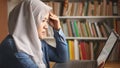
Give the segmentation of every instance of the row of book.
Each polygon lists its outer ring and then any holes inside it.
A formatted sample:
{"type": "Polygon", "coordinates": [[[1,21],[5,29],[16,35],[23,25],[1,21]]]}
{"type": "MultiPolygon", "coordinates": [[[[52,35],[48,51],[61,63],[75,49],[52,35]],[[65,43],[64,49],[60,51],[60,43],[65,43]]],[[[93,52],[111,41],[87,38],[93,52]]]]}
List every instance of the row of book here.
{"type": "Polygon", "coordinates": [[[61,22],[61,24],[63,31],[67,37],[108,37],[110,32],[114,27],[113,22],[104,21],[98,22],[89,22],[86,20],[82,21],[78,20],[72,20],[68,19],[64,21],[63,19],[61,22]]]}
{"type": "MultiPolygon", "coordinates": [[[[71,60],[97,60],[97,59],[100,54],[100,53],[104,46],[105,42],[106,41],[85,41],[81,40],[83,41],[79,40],[80,41],[76,40],[67,40],[68,42],[69,58],[71,60]]],[[[118,61],[119,57],[118,53],[119,55],[118,47],[120,46],[116,45],[116,47],[115,47],[110,55],[110,58],[109,56],[108,61],[118,61]]]]}
{"type": "Polygon", "coordinates": [[[119,9],[120,5],[120,0],[118,0],[118,16],[120,16],[120,7],[119,9]]]}
{"type": "Polygon", "coordinates": [[[65,2],[52,2],[54,1],[45,2],[45,3],[53,8],[53,11],[56,15],[61,16],[109,16],[118,15],[119,14],[118,10],[119,12],[120,5],[119,7],[120,3],[118,1],[104,0],[98,0],[100,1],[96,0],[89,0],[85,1],[73,2],[68,2],[68,0],[65,0],[65,2]]]}
{"type": "MultiPolygon", "coordinates": [[[[70,60],[95,60],[98,56],[103,47],[103,45],[99,44],[101,42],[88,41],[84,41],[72,40],[68,40],[68,44],[69,56],[70,60]]],[[[103,42],[103,44],[104,44],[104,43],[103,42]]]]}
{"type": "MultiPolygon", "coordinates": [[[[116,59],[116,58],[120,58],[120,40],[118,43],[118,47],[117,45],[116,47],[113,51],[112,55],[113,57],[111,57],[114,62],[116,60],[120,62],[120,59],[116,59]],[[115,56],[117,55],[117,57],[114,57],[115,56]]],[[[120,37],[120,19],[115,22],[116,24],[116,31],[119,35],[120,37]]],[[[120,0],[119,0],[119,4],[120,2],[120,0]]],[[[120,11],[120,8],[119,9],[120,11]]]]}

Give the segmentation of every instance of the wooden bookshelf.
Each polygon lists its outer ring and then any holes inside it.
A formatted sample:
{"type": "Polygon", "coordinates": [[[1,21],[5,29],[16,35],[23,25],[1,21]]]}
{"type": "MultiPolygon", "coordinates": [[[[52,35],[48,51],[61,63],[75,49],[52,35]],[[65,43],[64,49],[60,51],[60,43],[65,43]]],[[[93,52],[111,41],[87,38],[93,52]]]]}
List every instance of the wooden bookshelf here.
{"type": "MultiPolygon", "coordinates": [[[[74,8],[76,3],[79,2],[79,5],[81,1],[82,2],[84,5],[84,6],[81,7],[86,7],[85,6],[85,2],[87,2],[84,0],[80,1],[78,0],[73,0],[75,1],[70,0],[66,0],[69,5],[71,5],[68,3],[72,3],[72,9],[71,7],[67,7],[67,8],[71,9],[66,12],[68,12],[68,14],[64,15],[63,13],[64,16],[58,16],[61,21],[63,20],[67,20],[68,19],[74,21],[72,20],[76,20],[80,21],[81,24],[81,21],[85,20],[86,21],[87,21],[87,23],[91,23],[92,21],[92,23],[96,23],[100,22],[101,23],[105,23],[102,21],[111,20],[119,20],[120,18],[120,16],[118,15],[114,15],[113,13],[109,14],[106,7],[107,7],[108,3],[107,5],[107,0],[104,0],[100,2],[101,4],[99,4],[101,8],[101,9],[100,8],[101,11],[98,11],[102,13],[102,14],[89,15],[89,13],[89,11],[87,11],[88,14],[86,15],[85,15],[83,10],[82,14],[84,15],[78,15],[77,17],[76,13],[74,16],[74,10],[77,10],[75,9],[74,8]],[[102,4],[103,2],[105,4],[102,4]],[[105,10],[101,10],[102,9],[103,9],[105,10]],[[70,15],[69,12],[69,11],[70,11],[70,15]],[[104,13],[105,12],[107,13],[104,13]]],[[[74,40],[72,41],[77,40],[78,40],[79,43],[81,40],[86,41],[95,41],[93,43],[97,41],[97,42],[103,40],[101,41],[106,41],[108,36],[106,37],[97,37],[99,36],[95,37],[93,37],[87,36],[89,37],[77,36],[79,37],[73,36],[66,36],[67,41],[70,40],[74,40]]],[[[112,24],[114,28],[111,28],[114,29],[115,28],[116,30],[116,22],[115,21],[109,22],[111,21],[107,22],[107,24],[109,27],[108,23],[112,23],[112,24]]],[[[49,40],[53,39],[53,37],[48,37],[45,39],[49,40]]],[[[94,7],[96,7],[95,4],[96,0],[92,2],[94,2],[94,7]]],[[[88,3],[89,2],[90,4],[91,0],[87,0],[88,3]]],[[[91,8],[89,7],[86,9],[89,10],[91,8]]],[[[114,1],[110,1],[110,3],[109,4],[113,2],[114,1]]],[[[62,23],[66,23],[66,21],[64,22],[60,22],[62,23]]],[[[51,0],[53,2],[56,0],[51,0]]],[[[108,6],[111,7],[113,8],[113,6],[108,6]]],[[[64,10],[64,7],[62,4],[63,8],[64,10]]],[[[65,30],[62,31],[67,32],[65,30]]],[[[64,2],[62,1],[61,1],[62,3],[64,2]]],[[[113,10],[111,11],[110,9],[111,13],[113,10]]],[[[105,45],[103,44],[102,44],[103,46],[105,45]]],[[[85,21],[84,23],[86,23],[86,22],[85,21]]],[[[89,4],[88,6],[90,6],[89,4]]],[[[81,8],[83,9],[85,8],[81,8]]],[[[97,12],[96,10],[95,12],[97,12]]],[[[70,21],[69,23],[71,23],[70,21]]]]}
{"type": "Polygon", "coordinates": [[[7,24],[7,0],[0,0],[0,41],[1,43],[4,38],[5,38],[8,33],[7,24]]]}
{"type": "MultiPolygon", "coordinates": [[[[58,16],[60,20],[68,20],[66,19],[73,20],[80,20],[78,21],[82,20],[86,20],[90,22],[95,22],[95,23],[100,21],[111,20],[112,18],[112,20],[116,19],[114,20],[119,20],[120,18],[119,14],[118,16],[113,14],[108,15],[104,14],[104,13],[105,9],[106,11],[107,9],[105,5],[107,5],[105,3],[107,2],[104,2],[108,0],[103,0],[104,3],[101,8],[104,9],[102,12],[103,14],[101,15],[95,15],[91,16],[87,15],[81,15],[75,16],[77,15],[71,15],[70,13],[70,16],[68,12],[68,15],[64,16],[58,16]]],[[[75,40],[82,41],[80,40],[87,41],[96,41],[94,42],[98,41],[102,41],[100,40],[105,41],[107,40],[107,37],[79,37],[71,36],[73,37],[69,36],[71,37],[67,36],[66,39],[69,40],[75,40]]],[[[105,65],[105,68],[119,68],[118,65],[119,67],[120,63],[113,62],[109,63],[111,62],[107,62],[105,65]]],[[[80,2],[79,0],[73,0],[75,1],[69,0],[65,0],[73,3],[74,3],[75,6],[75,3],[80,2]]],[[[53,39],[53,37],[48,37],[45,39],[49,40],[53,39]]],[[[116,25],[116,23],[115,21],[111,23],[114,25],[112,26],[116,25]]],[[[74,11],[73,7],[72,10],[70,9],[73,13],[74,11]]],[[[85,0],[82,0],[81,3],[83,1],[83,4],[85,0]]],[[[114,27],[116,30],[116,26],[114,27]]],[[[88,9],[87,13],[89,11],[88,9]]],[[[89,1],[91,0],[86,0],[89,1]]],[[[66,23],[65,21],[64,23],[66,23]]],[[[69,23],[71,23],[70,21],[69,23]]],[[[102,23],[101,21],[100,23],[102,23]]],[[[103,43],[102,45],[104,45],[103,43]]]]}
{"type": "Polygon", "coordinates": [[[52,68],[54,66],[55,62],[50,62],[50,68],[52,68]]]}
{"type": "Polygon", "coordinates": [[[120,62],[108,62],[105,64],[105,68],[120,68],[120,62]]]}

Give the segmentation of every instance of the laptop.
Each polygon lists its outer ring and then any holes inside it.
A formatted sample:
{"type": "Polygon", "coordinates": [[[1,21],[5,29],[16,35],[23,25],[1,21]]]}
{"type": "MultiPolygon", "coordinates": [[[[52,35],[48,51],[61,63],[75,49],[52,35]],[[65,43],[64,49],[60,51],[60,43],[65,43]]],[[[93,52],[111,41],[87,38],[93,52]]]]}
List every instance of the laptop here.
{"type": "Polygon", "coordinates": [[[106,61],[110,55],[113,49],[116,44],[118,39],[119,39],[119,36],[114,30],[112,31],[111,32],[102,50],[100,53],[100,54],[97,59],[98,60],[75,60],[64,63],[57,63],[52,67],[55,68],[97,68],[102,62],[106,62],[106,61]]]}

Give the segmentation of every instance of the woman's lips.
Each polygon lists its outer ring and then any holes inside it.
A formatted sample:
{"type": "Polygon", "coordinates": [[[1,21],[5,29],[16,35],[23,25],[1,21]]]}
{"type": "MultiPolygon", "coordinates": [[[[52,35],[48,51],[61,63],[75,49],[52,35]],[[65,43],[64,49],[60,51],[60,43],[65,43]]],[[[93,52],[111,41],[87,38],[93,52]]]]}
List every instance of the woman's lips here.
{"type": "Polygon", "coordinates": [[[42,34],[46,34],[46,31],[42,31],[42,34]]]}

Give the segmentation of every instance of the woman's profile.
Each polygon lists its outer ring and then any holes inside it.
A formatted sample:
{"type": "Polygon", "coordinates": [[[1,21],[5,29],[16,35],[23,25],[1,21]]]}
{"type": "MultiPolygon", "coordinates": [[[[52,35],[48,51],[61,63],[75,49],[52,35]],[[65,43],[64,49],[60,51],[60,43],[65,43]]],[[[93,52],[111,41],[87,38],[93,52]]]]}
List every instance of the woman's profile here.
{"type": "Polygon", "coordinates": [[[52,8],[43,3],[42,1],[38,0],[24,0],[19,4],[11,11],[9,15],[9,19],[8,24],[9,32],[8,36],[4,39],[0,45],[0,68],[49,68],[49,61],[59,62],[60,63],[69,61],[68,60],[68,54],[67,43],[63,32],[62,31],[60,24],[59,18],[51,12],[52,8]],[[47,31],[48,27],[49,24],[53,29],[54,35],[54,37],[56,41],[56,48],[55,48],[51,46],[47,43],[44,40],[44,39],[46,36],[47,31]]]}

